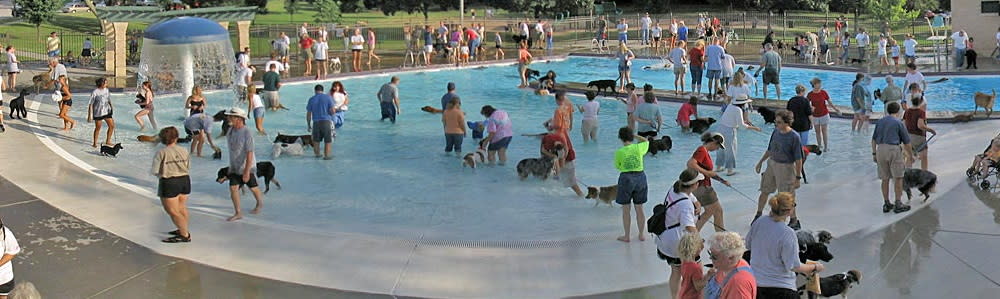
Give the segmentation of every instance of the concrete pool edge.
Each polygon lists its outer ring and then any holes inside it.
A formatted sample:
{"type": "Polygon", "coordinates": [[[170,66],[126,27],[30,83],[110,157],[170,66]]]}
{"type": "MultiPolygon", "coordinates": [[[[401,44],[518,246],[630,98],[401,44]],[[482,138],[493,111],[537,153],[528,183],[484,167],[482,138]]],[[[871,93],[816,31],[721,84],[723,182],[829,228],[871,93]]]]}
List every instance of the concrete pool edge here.
{"type": "MultiPolygon", "coordinates": [[[[191,255],[197,255],[197,252],[176,252],[176,246],[172,245],[168,246],[162,246],[155,238],[150,238],[150,232],[156,231],[152,229],[153,224],[146,224],[146,227],[137,228],[133,227],[113,230],[108,230],[117,234],[125,236],[126,235],[118,232],[124,229],[125,233],[132,234],[132,237],[137,237],[143,241],[138,241],[132,238],[128,239],[163,254],[185,258],[207,264],[214,265],[220,268],[249,274],[257,276],[262,276],[261,272],[256,272],[251,269],[246,271],[234,269],[225,265],[218,265],[209,262],[238,262],[242,259],[226,260],[211,259],[207,262],[202,262],[206,257],[191,257],[191,255]]],[[[379,242],[373,242],[377,245],[372,245],[372,249],[376,250],[382,250],[378,244],[402,247],[410,247],[411,255],[419,247],[423,247],[434,248],[434,250],[449,251],[453,251],[456,255],[468,257],[469,254],[475,255],[476,252],[481,253],[485,253],[485,256],[496,256],[503,249],[497,248],[463,248],[437,247],[426,244],[414,244],[410,243],[398,244],[387,244],[379,242]]],[[[651,242],[647,242],[644,246],[640,246],[628,245],[626,254],[641,254],[641,256],[632,258],[633,260],[637,258],[641,260],[641,265],[658,265],[652,257],[653,253],[649,251],[651,242]]],[[[169,227],[164,225],[166,223],[166,218],[159,209],[157,204],[147,204],[151,201],[141,201],[139,206],[144,208],[151,219],[156,219],[159,224],[154,225],[160,227],[169,227]],[[149,207],[156,207],[150,210],[149,207]]],[[[582,251],[582,248],[595,249],[600,249],[606,252],[619,253],[623,246],[619,243],[610,240],[605,242],[598,242],[601,244],[586,244],[572,250],[577,251],[582,251]],[[606,250],[610,248],[612,250],[606,250]]],[[[222,234],[231,234],[233,228],[252,233],[263,230],[261,227],[254,227],[246,228],[247,225],[239,224],[234,225],[222,224],[219,229],[222,234]]],[[[567,292],[561,292],[558,290],[550,290],[551,294],[560,296],[569,294],[574,295],[593,293],[604,293],[609,290],[595,290],[591,289],[586,293],[575,294],[567,292]]],[[[657,274],[648,277],[659,279],[662,276],[664,280],[656,281],[647,281],[653,284],[660,283],[665,280],[665,273],[660,273],[663,269],[655,268],[653,274],[657,274]]],[[[379,290],[375,290],[372,292],[391,294],[406,294],[402,292],[397,292],[395,283],[392,288],[388,288],[389,292],[385,292],[385,289],[379,290]]],[[[268,275],[263,277],[267,277],[281,280],[294,281],[299,282],[294,280],[274,277],[285,277],[290,275],[295,276],[302,276],[302,274],[296,275],[279,273],[274,276],[268,275]]],[[[559,250],[545,250],[537,250],[534,254],[545,256],[559,250]]],[[[219,219],[212,217],[200,217],[202,221],[210,225],[214,224],[204,220],[208,220],[218,222],[219,219]]],[[[572,289],[564,289],[561,291],[578,291],[579,285],[563,286],[572,289]]],[[[585,265],[589,268],[596,268],[606,271],[614,267],[603,268],[598,265],[585,265]]],[[[288,237],[284,235],[289,232],[280,231],[276,232],[267,232],[276,235],[280,235],[283,239],[288,237]]],[[[613,264],[621,264],[621,259],[619,255],[618,259],[606,259],[602,262],[613,260],[613,264]]],[[[516,254],[522,259],[524,254],[532,250],[522,250],[516,254]]],[[[404,266],[396,280],[398,283],[406,270],[404,266]]],[[[537,260],[533,262],[544,264],[554,262],[549,260],[537,260]]],[[[32,113],[36,113],[39,103],[35,102],[33,103],[32,113]]],[[[81,207],[76,207],[89,212],[96,212],[90,207],[81,207]]],[[[499,292],[488,292],[484,294],[512,294],[508,292],[497,291],[499,292]]],[[[379,264],[384,258],[380,258],[372,259],[374,264],[379,264]]],[[[320,284],[304,283],[307,284],[325,287],[331,287],[327,284],[320,284]]],[[[424,292],[417,293],[432,296],[443,296],[424,292]]],[[[50,203],[49,196],[38,196],[50,203]]],[[[65,211],[74,211],[71,209],[67,209],[57,205],[52,204],[65,211]]],[[[623,288],[629,284],[617,285],[619,284],[612,284],[616,287],[623,288]]],[[[239,256],[254,256],[252,251],[247,255],[236,254],[239,256]]],[[[132,189],[124,192],[126,194],[135,193],[132,189]]],[[[540,294],[536,289],[530,289],[535,290],[529,294],[540,294]]],[[[391,260],[399,256],[391,256],[385,259],[391,260]]],[[[80,217],[89,221],[96,224],[98,222],[92,221],[88,218],[80,217]]],[[[587,250],[586,255],[594,255],[591,251],[587,250]]],[[[129,225],[130,223],[126,222],[124,223],[118,223],[118,225],[129,225]]],[[[345,288],[335,287],[333,288],[352,290],[352,288],[345,288]]],[[[351,260],[351,264],[357,265],[357,261],[351,260]]],[[[365,240],[368,241],[386,241],[384,240],[365,240]]],[[[38,137],[41,138],[43,134],[38,133],[38,137]]],[[[473,265],[479,265],[479,262],[474,262],[473,265]]],[[[316,279],[316,276],[310,276],[309,278],[316,279]]],[[[307,236],[304,238],[309,238],[308,234],[301,234],[307,236]]],[[[106,228],[106,226],[98,225],[99,227],[106,228]]],[[[349,246],[345,244],[337,244],[343,246],[349,246]]],[[[587,291],[587,289],[579,289],[582,291],[587,291]]],[[[91,170],[90,175],[95,175],[91,170]]],[[[108,180],[108,177],[103,177],[103,179],[108,180]]],[[[200,234],[205,235],[205,232],[200,232],[200,234]]],[[[243,268],[249,267],[242,264],[243,268]]],[[[893,222],[899,219],[893,218],[893,222]]],[[[263,266],[261,265],[249,265],[252,266],[263,266]]],[[[258,226],[251,223],[249,223],[253,226],[258,226]]],[[[235,240],[238,241],[248,241],[246,240],[235,240]]],[[[199,240],[195,242],[201,242],[201,238],[199,240]]],[[[611,256],[617,256],[615,253],[611,256]]],[[[294,244],[292,243],[283,243],[286,244],[294,244]]],[[[434,254],[432,253],[423,253],[426,254],[434,254]]],[[[75,212],[70,214],[78,214],[75,212]]],[[[551,270],[547,268],[543,270],[551,270]]],[[[641,273],[633,273],[637,275],[641,273]]],[[[24,184],[23,182],[17,185],[24,184]]],[[[27,161],[20,161],[23,163],[27,161]]],[[[484,256],[477,256],[480,258],[484,256]]],[[[559,282],[566,282],[560,280],[559,282]]],[[[265,243],[264,245],[270,245],[265,243]]],[[[521,269],[527,269],[522,267],[521,269]]]]}

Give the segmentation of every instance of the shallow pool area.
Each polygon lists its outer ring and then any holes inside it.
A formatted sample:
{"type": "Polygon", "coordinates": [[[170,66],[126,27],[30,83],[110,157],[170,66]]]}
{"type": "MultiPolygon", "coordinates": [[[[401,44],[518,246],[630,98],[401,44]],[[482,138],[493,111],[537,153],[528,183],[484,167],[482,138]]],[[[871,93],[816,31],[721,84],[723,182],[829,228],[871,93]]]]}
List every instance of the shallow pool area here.
{"type": "MultiPolygon", "coordinates": [[[[514,167],[520,159],[538,157],[539,138],[520,135],[543,133],[542,123],[550,117],[555,106],[552,96],[537,96],[528,91],[517,89],[512,66],[505,66],[399,73],[403,111],[396,125],[380,121],[375,91],[389,79],[386,75],[342,80],[352,99],[345,126],[339,130],[332,162],[316,159],[308,148],[305,156],[283,156],[273,161],[283,189],[272,188],[265,198],[265,214],[253,218],[293,229],[320,233],[338,231],[423,240],[558,240],[612,236],[620,231],[619,208],[576,198],[571,190],[554,181],[518,180],[514,167]],[[463,168],[458,157],[443,155],[444,140],[440,117],[419,110],[424,105],[438,106],[448,81],[456,82],[468,120],[482,120],[478,109],[487,104],[508,111],[514,124],[515,137],[508,152],[510,159],[505,167],[463,168]]],[[[76,157],[139,186],[155,191],[155,178],[148,174],[152,156],[159,146],[135,141],[136,134],[154,134],[151,130],[140,133],[131,115],[138,111],[129,94],[114,97],[118,129],[115,139],[126,147],[116,160],[99,156],[89,146],[93,125],[84,126],[55,141],[76,157]]],[[[601,186],[616,184],[618,174],[613,165],[614,151],[621,146],[615,135],[625,118],[624,104],[613,99],[601,99],[599,142],[584,144],[577,128],[570,135],[578,155],[577,176],[583,184],[601,186]]],[[[672,152],[646,157],[650,204],[660,201],[700,141],[695,134],[683,134],[673,123],[680,105],[664,102],[659,104],[668,128],[663,132],[675,140],[672,152]]],[[[257,160],[271,160],[272,143],[276,133],[305,134],[305,103],[315,83],[287,84],[281,91],[282,102],[292,110],[266,113],[265,122],[268,136],[255,136],[257,160]]],[[[228,152],[223,159],[193,158],[191,204],[193,208],[222,216],[233,213],[226,186],[214,183],[216,169],[227,166],[228,152]]],[[[828,179],[847,173],[829,166],[862,163],[850,158],[864,153],[868,138],[851,135],[834,120],[832,152],[809,161],[809,170],[820,184],[837,183],[828,179]]],[[[755,198],[758,181],[751,168],[765,148],[771,126],[764,126],[765,133],[740,131],[739,174],[730,178],[738,190],[755,198]]],[[[181,126],[182,104],[180,96],[166,96],[156,99],[156,114],[160,125],[181,126]]],[[[755,203],[732,190],[721,186],[719,191],[727,210],[752,212],[755,203]]],[[[209,112],[213,113],[231,105],[229,92],[207,93],[209,112]]],[[[720,117],[718,106],[700,106],[701,117],[720,117]]],[[[70,115],[84,120],[83,108],[76,106],[70,115]]],[[[463,150],[469,153],[475,144],[470,137],[466,137],[463,150]]],[[[253,204],[249,193],[243,196],[245,208],[253,204]]],[[[76,94],[77,103],[86,103],[84,94],[76,94]]],[[[581,104],[587,100],[574,96],[573,104],[581,104]]],[[[574,126],[580,126],[580,114],[576,113],[574,126]]],[[[754,122],[762,126],[762,120],[754,113],[754,122]]],[[[225,139],[214,139],[224,147],[225,139]]],[[[218,122],[213,135],[219,135],[218,122]]]]}
{"type": "MultiPolygon", "coordinates": [[[[996,75],[969,75],[965,76],[949,76],[947,81],[936,83],[929,83],[944,77],[931,76],[925,77],[929,84],[926,93],[929,111],[971,111],[975,108],[973,97],[976,91],[983,92],[988,94],[997,87],[1000,77],[996,75]]],[[[809,80],[815,77],[823,80],[823,85],[837,106],[850,106],[850,96],[855,73],[848,72],[788,67],[782,67],[781,80],[782,99],[786,100],[794,96],[795,84],[803,84],[810,90],[809,80]]],[[[613,58],[572,56],[569,59],[531,64],[530,68],[538,70],[543,74],[549,70],[555,70],[558,81],[564,81],[586,83],[593,80],[612,79],[617,78],[617,60],[613,58]]],[[[663,61],[659,59],[635,59],[631,73],[633,81],[639,87],[647,83],[652,84],[657,89],[673,90],[674,74],[670,69],[662,69],[663,61]],[[654,66],[649,70],[642,69],[648,66],[654,66]]],[[[872,81],[871,89],[883,89],[887,84],[883,77],[875,77],[872,81]]],[[[894,83],[901,86],[905,82],[904,73],[894,75],[894,83]]],[[[758,76],[758,91],[753,97],[763,98],[762,78],[758,76]]],[[[875,100],[874,108],[878,111],[883,111],[881,101],[875,100]]],[[[690,91],[690,72],[685,77],[686,90],[690,91]]],[[[774,86],[770,86],[768,98],[775,99],[774,86]]],[[[704,77],[702,92],[708,92],[707,88],[708,80],[704,77]]],[[[738,67],[746,67],[749,65],[738,64],[738,67]]],[[[757,72],[756,68],[748,74],[757,72]]]]}

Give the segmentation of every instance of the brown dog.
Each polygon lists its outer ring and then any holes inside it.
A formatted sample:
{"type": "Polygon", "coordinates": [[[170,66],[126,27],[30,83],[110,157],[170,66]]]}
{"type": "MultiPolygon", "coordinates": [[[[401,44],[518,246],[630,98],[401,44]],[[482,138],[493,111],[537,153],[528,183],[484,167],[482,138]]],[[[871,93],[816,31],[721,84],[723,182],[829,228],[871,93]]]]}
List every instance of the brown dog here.
{"type": "Polygon", "coordinates": [[[958,114],[954,115],[953,122],[953,123],[957,123],[962,122],[962,123],[971,121],[974,117],[974,114],[970,113],[968,114],[958,114]]]}
{"type": "Polygon", "coordinates": [[[992,90],[992,95],[987,94],[980,92],[976,92],[974,97],[974,101],[976,106],[973,115],[974,115],[977,110],[981,107],[985,109],[987,113],[988,118],[991,114],[997,97],[995,89],[992,90]]]}
{"type": "Polygon", "coordinates": [[[617,194],[617,185],[613,185],[609,186],[599,187],[587,186],[587,192],[586,199],[595,199],[595,207],[601,202],[611,205],[611,203],[615,201],[617,194]]]}
{"type": "Polygon", "coordinates": [[[41,89],[45,88],[45,89],[49,88],[50,76],[50,72],[46,72],[38,74],[32,77],[32,83],[35,89],[35,93],[38,94],[41,89]]]}
{"type": "Polygon", "coordinates": [[[441,113],[445,112],[443,111],[445,110],[438,109],[431,106],[425,106],[421,108],[422,111],[434,114],[441,113]]]}
{"type": "Polygon", "coordinates": [[[137,138],[138,141],[143,142],[157,143],[160,141],[158,136],[156,135],[138,135],[137,138]]]}

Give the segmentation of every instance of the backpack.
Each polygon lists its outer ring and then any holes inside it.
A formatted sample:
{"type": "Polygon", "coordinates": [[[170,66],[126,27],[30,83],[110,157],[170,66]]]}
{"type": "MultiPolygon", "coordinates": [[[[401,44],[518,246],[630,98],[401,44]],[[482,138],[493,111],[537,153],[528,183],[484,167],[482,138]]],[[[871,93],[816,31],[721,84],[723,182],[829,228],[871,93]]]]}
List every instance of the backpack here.
{"type": "Polygon", "coordinates": [[[662,203],[656,205],[653,210],[653,215],[648,218],[647,223],[647,228],[648,232],[658,235],[662,234],[665,230],[674,228],[680,225],[680,223],[674,224],[669,227],[666,226],[665,222],[666,212],[669,208],[678,203],[689,199],[686,196],[667,205],[665,205],[662,203]]]}

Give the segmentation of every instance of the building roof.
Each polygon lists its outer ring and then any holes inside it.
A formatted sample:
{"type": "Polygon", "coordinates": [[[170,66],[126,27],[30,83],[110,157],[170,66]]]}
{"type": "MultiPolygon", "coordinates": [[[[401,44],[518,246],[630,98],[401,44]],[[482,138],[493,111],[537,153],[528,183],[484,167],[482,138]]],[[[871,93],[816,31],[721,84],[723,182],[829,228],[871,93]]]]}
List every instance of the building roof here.
{"type": "Polygon", "coordinates": [[[95,12],[98,18],[110,22],[145,22],[154,23],[183,16],[198,17],[207,19],[218,22],[241,21],[253,20],[257,11],[257,7],[220,7],[200,8],[164,11],[161,7],[139,6],[110,6],[106,7],[96,7],[95,12]]]}

